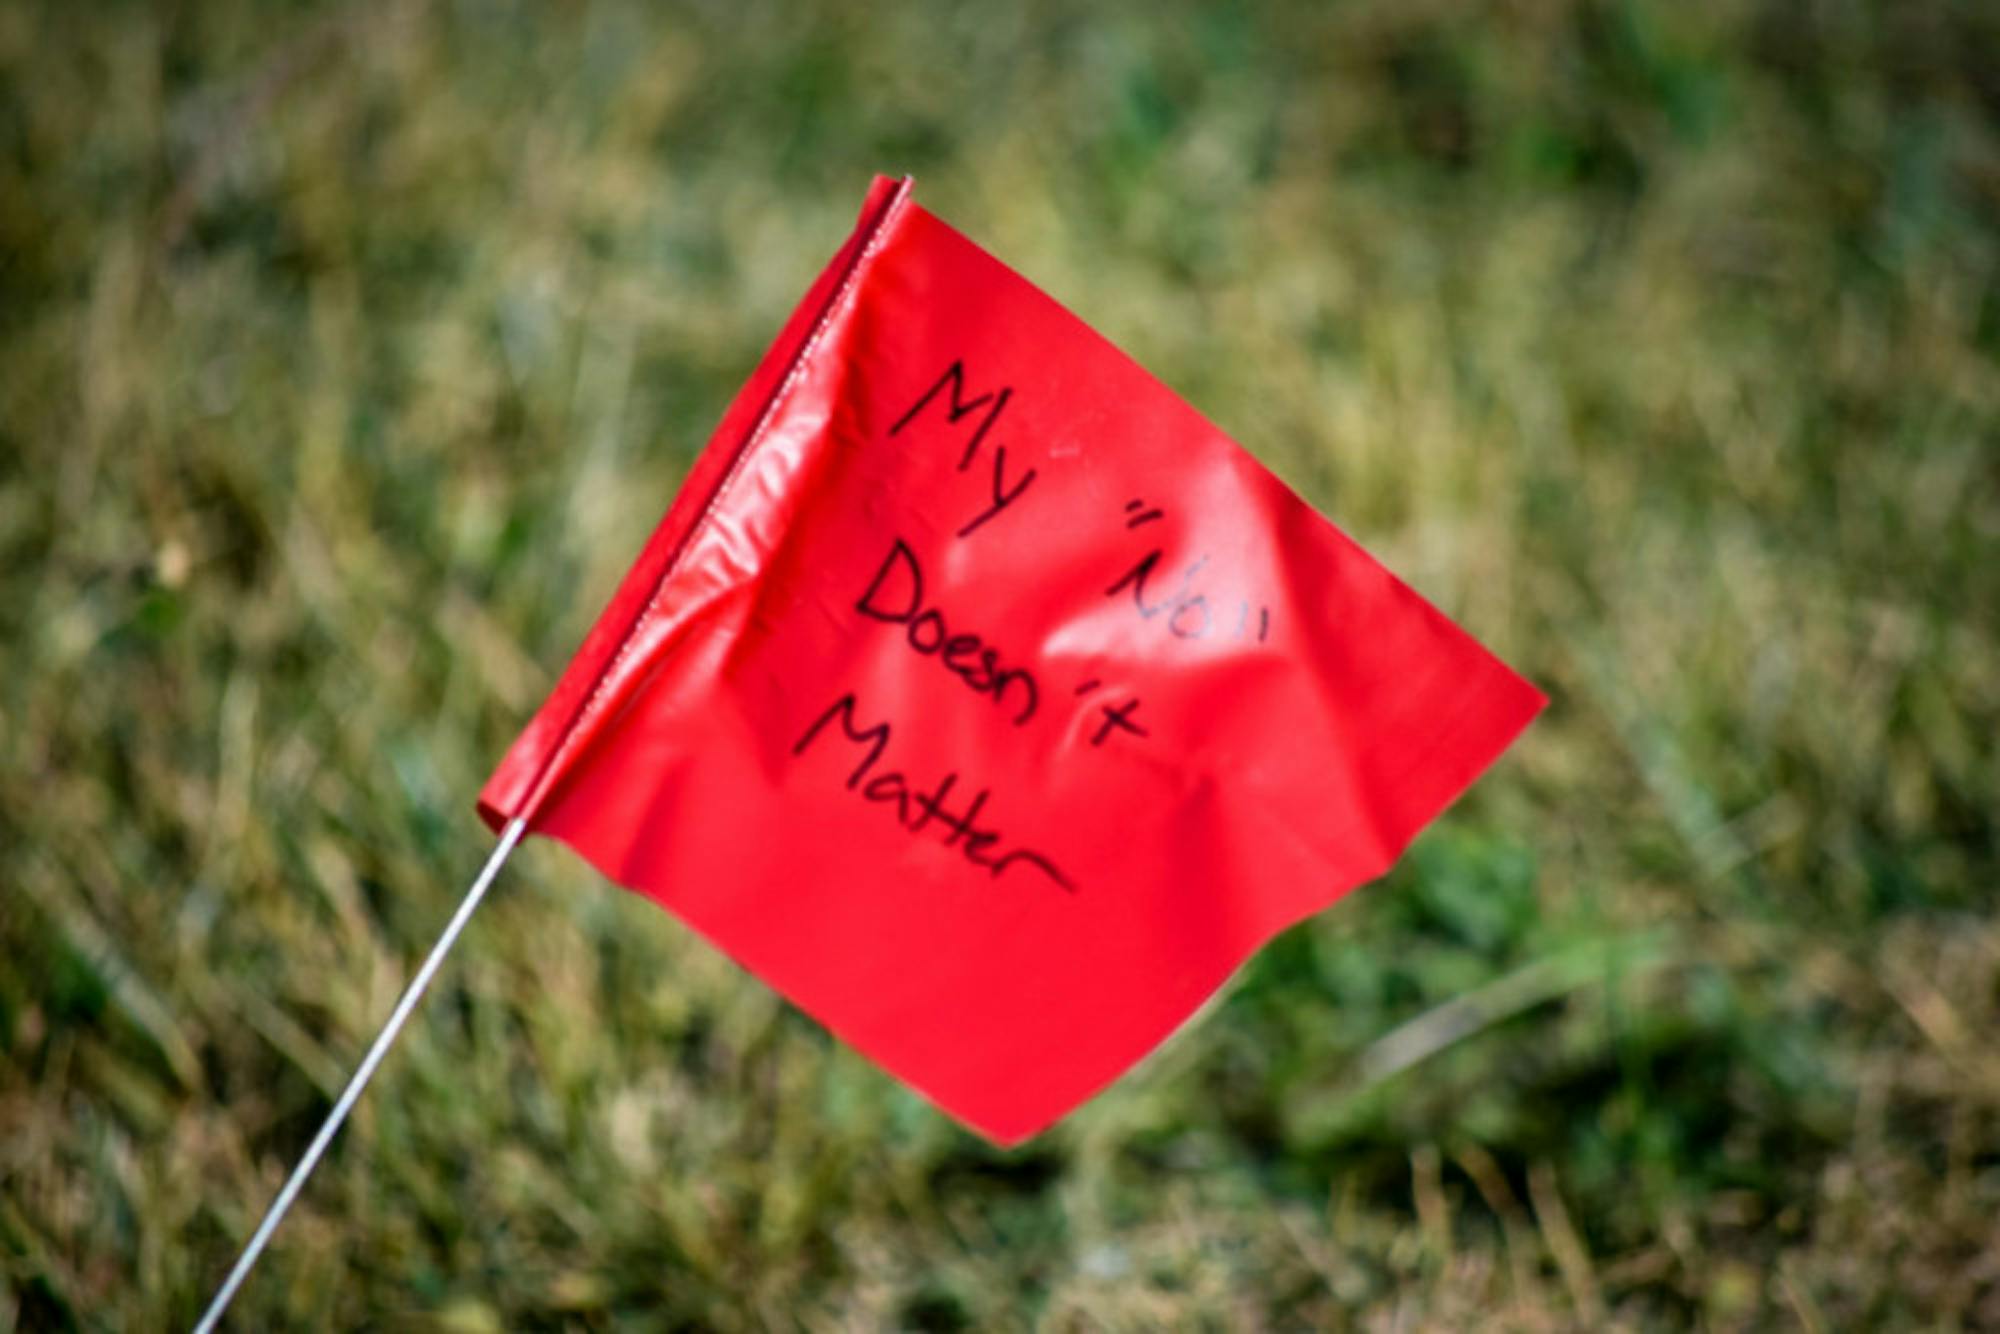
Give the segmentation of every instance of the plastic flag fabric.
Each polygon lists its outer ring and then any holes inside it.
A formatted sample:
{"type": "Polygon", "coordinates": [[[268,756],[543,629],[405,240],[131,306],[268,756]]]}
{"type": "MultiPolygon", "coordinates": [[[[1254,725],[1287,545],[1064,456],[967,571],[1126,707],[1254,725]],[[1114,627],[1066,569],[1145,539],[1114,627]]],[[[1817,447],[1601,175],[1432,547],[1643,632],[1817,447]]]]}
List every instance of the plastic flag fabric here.
{"type": "Polygon", "coordinates": [[[1501,752],[1544,704],[1541,695],[1375,561],[1194,410],[1048,296],[911,201],[908,182],[876,181],[856,227],[735,400],[668,512],[563,676],[481,793],[482,815],[565,841],[614,881],[653,898],[884,1068],[993,1141],[1019,1142],[1086,1100],[1162,1041],[1271,936],[1373,877],[1501,752]]]}

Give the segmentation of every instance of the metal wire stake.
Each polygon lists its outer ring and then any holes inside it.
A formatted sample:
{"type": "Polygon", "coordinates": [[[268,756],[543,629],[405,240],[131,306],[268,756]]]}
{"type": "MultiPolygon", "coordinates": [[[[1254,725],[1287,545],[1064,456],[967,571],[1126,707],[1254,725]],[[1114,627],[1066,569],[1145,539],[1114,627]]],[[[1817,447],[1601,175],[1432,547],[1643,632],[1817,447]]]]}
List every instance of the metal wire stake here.
{"type": "Polygon", "coordinates": [[[505,827],[498,843],[419,970],[408,985],[360,1065],[324,1121],[195,1328],[194,1334],[211,1334],[285,1214],[365,1088],[508,857],[525,832],[525,820],[515,819],[505,827]]]}

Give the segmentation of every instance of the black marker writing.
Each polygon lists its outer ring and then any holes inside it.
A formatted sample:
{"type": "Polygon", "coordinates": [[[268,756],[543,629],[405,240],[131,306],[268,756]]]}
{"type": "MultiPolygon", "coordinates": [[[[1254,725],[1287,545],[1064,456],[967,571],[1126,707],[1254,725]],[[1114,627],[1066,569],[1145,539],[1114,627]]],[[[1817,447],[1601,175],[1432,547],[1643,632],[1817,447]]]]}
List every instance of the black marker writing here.
{"type": "MultiPolygon", "coordinates": [[[[1203,555],[1183,570],[1179,585],[1172,594],[1160,600],[1151,600],[1150,583],[1165,554],[1163,549],[1154,547],[1105,590],[1105,596],[1114,598],[1128,591],[1134,608],[1143,619],[1150,620],[1165,614],[1168,631],[1179,639],[1202,640],[1217,626],[1206,594],[1194,589],[1194,579],[1208,561],[1203,555]]],[[[1240,640],[1246,638],[1250,604],[1240,600],[1234,638],[1240,640]]],[[[1257,641],[1261,643],[1268,638],[1270,623],[1269,607],[1258,609],[1257,641]]],[[[1131,528],[1150,516],[1155,510],[1126,525],[1131,528]]]]}
{"type": "Polygon", "coordinates": [[[1007,452],[1005,445],[996,447],[993,458],[992,483],[993,504],[957,531],[956,536],[963,539],[1017,501],[1037,476],[1037,469],[1029,468],[1010,490],[1005,486],[1004,479],[1007,452]]]}
{"type": "MultiPolygon", "coordinates": [[[[889,435],[894,438],[919,417],[929,405],[944,393],[945,425],[953,425],[984,407],[985,411],[962,450],[957,469],[962,472],[970,468],[988,434],[1008,406],[1014,390],[1007,385],[966,400],[963,360],[954,360],[916,402],[890,428],[889,435]]],[[[995,445],[991,470],[991,504],[957,530],[956,537],[966,538],[1020,499],[1039,474],[1031,466],[1010,485],[1007,476],[1007,451],[1005,445],[995,445]]]]}
{"type": "Polygon", "coordinates": [[[857,697],[850,690],[817,717],[791,749],[794,757],[803,756],[832,723],[839,722],[838,737],[864,751],[843,784],[870,804],[893,805],[897,823],[914,835],[937,825],[943,830],[942,847],[957,849],[968,863],[986,870],[995,880],[1017,865],[1038,871],[1067,892],[1075,892],[1075,885],[1043,854],[1026,848],[998,849],[1003,837],[997,830],[981,828],[977,822],[992,793],[982,787],[958,813],[945,805],[960,780],[956,772],[947,773],[930,791],[920,790],[898,770],[875,772],[891,739],[892,727],[886,720],[864,728],[856,724],[857,697]]]}
{"type": "MultiPolygon", "coordinates": [[[[1129,587],[1134,607],[1142,617],[1149,620],[1163,613],[1170,614],[1170,625],[1186,605],[1200,595],[1191,595],[1188,590],[1194,576],[1206,562],[1206,557],[1198,559],[1183,572],[1180,586],[1174,595],[1161,602],[1149,603],[1147,599],[1148,582],[1165,553],[1156,547],[1105,590],[1106,597],[1114,597],[1129,587]]],[[[1205,599],[1203,605],[1203,623],[1199,632],[1174,632],[1183,638],[1196,637],[1206,630],[1205,599]]]]}
{"type": "Polygon", "coordinates": [[[1105,720],[1091,740],[1092,747],[1101,747],[1114,730],[1121,730],[1140,737],[1149,736],[1147,729],[1131,721],[1131,716],[1138,708],[1140,701],[1135,697],[1121,706],[1100,706],[1105,720]]]}
{"type": "Polygon", "coordinates": [[[955,425],[964,417],[991,401],[991,406],[974,431],[963,452],[958,468],[962,471],[969,467],[983,439],[1005,409],[1013,393],[1012,387],[1003,387],[996,392],[990,391],[968,401],[963,399],[964,377],[962,360],[953,360],[943,374],[891,428],[889,434],[892,438],[906,428],[940,392],[949,388],[946,410],[947,424],[955,425]]]}
{"type": "Polygon", "coordinates": [[[990,696],[996,705],[1014,708],[1012,720],[1016,726],[1025,725],[1038,709],[1040,692],[1034,674],[1025,668],[1001,668],[997,651],[975,634],[951,632],[941,608],[924,606],[924,582],[920,563],[907,544],[896,537],[884,561],[854,608],[863,615],[883,623],[903,625],[908,646],[920,655],[938,657],[942,665],[976,693],[990,696]]]}
{"type": "Polygon", "coordinates": [[[1128,530],[1164,517],[1164,511],[1157,508],[1147,508],[1143,500],[1136,498],[1127,502],[1125,509],[1128,516],[1125,525],[1128,530]]]}

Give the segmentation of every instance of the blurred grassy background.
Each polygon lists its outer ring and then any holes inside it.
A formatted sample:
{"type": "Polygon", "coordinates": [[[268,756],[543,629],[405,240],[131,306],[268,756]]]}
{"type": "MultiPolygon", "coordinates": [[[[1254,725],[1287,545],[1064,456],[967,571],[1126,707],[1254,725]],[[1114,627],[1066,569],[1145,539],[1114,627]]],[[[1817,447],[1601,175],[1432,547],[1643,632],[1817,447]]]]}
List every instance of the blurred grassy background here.
{"type": "Polygon", "coordinates": [[[1012,1156],[984,1149],[639,901],[540,846],[520,857],[239,1302],[237,1327],[651,1328],[2000,1327],[2000,757],[2000,9],[1979,3],[1523,1],[1472,8],[1409,0],[1274,7],[867,6],[380,3],[328,11],[243,3],[0,6],[0,1328],[172,1328],[198,1312],[490,844],[469,801],[655,520],[726,399],[847,226],[871,171],[914,171],[924,199],[1130,350],[1555,696],[1546,719],[1389,877],[1266,951],[1206,1020],[1072,1121],[1012,1156]]]}

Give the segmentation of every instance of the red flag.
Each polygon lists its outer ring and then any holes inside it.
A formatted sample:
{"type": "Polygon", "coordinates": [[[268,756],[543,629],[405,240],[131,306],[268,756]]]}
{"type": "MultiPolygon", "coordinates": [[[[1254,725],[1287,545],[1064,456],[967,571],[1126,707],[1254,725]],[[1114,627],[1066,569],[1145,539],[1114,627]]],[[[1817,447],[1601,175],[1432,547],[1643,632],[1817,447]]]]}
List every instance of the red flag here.
{"type": "Polygon", "coordinates": [[[555,689],[485,787],[479,809],[496,828],[514,817],[571,845],[611,879],[658,901],[857,1048],[973,1128],[1004,1144],[1031,1136],[1103,1087],[1165,1038],[1263,941],[1386,869],[1405,844],[1499,754],[1545,702],[1541,695],[1405,586],[1179,398],[1031,284],[911,201],[909,182],[876,181],[857,226],[739,394],[660,525],[555,689]]]}

